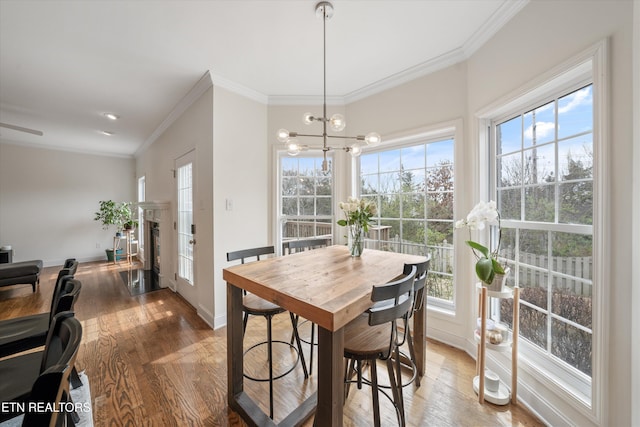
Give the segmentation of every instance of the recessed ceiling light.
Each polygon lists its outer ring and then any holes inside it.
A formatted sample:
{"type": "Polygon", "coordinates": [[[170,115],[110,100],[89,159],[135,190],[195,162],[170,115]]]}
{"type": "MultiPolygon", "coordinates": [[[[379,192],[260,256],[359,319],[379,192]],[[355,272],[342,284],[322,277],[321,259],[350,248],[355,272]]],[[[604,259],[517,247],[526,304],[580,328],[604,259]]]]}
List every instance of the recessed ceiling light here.
{"type": "Polygon", "coordinates": [[[120,116],[117,115],[113,113],[104,113],[104,116],[110,119],[111,120],[115,120],[119,119],[120,116]]]}
{"type": "Polygon", "coordinates": [[[101,133],[107,136],[111,136],[115,133],[114,132],[106,131],[102,130],[104,131],[101,131],[101,133]]]}

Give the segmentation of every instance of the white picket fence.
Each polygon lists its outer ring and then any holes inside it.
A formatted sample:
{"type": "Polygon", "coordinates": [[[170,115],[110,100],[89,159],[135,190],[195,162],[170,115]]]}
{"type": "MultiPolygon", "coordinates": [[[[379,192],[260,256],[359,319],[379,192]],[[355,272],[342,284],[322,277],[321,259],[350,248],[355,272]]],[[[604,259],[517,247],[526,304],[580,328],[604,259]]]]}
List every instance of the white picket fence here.
{"type": "MultiPolygon", "coordinates": [[[[520,287],[538,287],[547,288],[549,266],[554,273],[553,280],[553,288],[560,289],[564,292],[588,297],[592,296],[593,257],[549,257],[545,255],[526,253],[520,253],[520,264],[518,272],[520,287]]],[[[431,255],[430,270],[435,272],[452,273],[454,269],[454,245],[445,241],[436,247],[431,247],[427,249],[431,255]]],[[[417,255],[425,255],[427,250],[425,246],[402,240],[396,236],[387,243],[388,250],[417,255]]],[[[515,255],[513,249],[507,247],[504,253],[507,259],[514,259],[515,255]]]]}

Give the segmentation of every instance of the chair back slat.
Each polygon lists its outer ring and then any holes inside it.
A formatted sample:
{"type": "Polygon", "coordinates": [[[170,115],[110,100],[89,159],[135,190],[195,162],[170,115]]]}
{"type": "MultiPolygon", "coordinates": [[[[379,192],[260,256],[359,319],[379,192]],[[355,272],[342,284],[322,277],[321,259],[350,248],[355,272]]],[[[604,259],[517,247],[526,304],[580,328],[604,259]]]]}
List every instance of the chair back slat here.
{"type": "Polygon", "coordinates": [[[306,250],[310,250],[319,248],[329,246],[331,241],[329,238],[312,238],[314,239],[291,240],[292,241],[283,242],[282,247],[282,252],[284,255],[291,254],[306,250]]]}
{"type": "Polygon", "coordinates": [[[275,246],[267,246],[263,247],[247,249],[230,252],[227,252],[227,261],[241,260],[241,263],[244,264],[246,259],[249,258],[256,257],[256,260],[260,260],[260,256],[268,255],[275,253],[275,246]]]}
{"type": "Polygon", "coordinates": [[[416,267],[414,266],[409,274],[395,281],[382,285],[374,286],[372,292],[371,301],[380,303],[373,308],[369,310],[369,325],[373,326],[396,320],[405,316],[411,308],[413,303],[413,284],[416,272],[416,267]]]}
{"type": "Polygon", "coordinates": [[[409,274],[412,267],[416,267],[416,273],[414,281],[414,302],[413,311],[421,309],[424,303],[425,297],[424,287],[425,288],[431,257],[429,253],[426,260],[419,263],[409,264],[405,264],[403,274],[409,274]]]}

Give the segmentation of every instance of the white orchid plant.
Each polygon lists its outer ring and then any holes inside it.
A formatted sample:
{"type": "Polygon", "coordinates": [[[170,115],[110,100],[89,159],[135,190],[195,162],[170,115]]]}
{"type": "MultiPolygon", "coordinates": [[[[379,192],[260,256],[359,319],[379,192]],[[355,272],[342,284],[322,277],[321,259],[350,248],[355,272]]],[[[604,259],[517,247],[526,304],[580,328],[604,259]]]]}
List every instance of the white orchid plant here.
{"type": "Polygon", "coordinates": [[[495,201],[483,202],[481,201],[471,210],[465,219],[459,220],[455,223],[455,228],[467,228],[471,237],[471,230],[483,230],[486,225],[494,225],[498,227],[498,243],[494,251],[479,243],[471,240],[466,241],[467,245],[471,247],[477,261],[475,268],[478,278],[483,282],[487,284],[491,284],[496,274],[505,274],[505,269],[497,260],[500,244],[501,237],[500,216],[495,201]]]}

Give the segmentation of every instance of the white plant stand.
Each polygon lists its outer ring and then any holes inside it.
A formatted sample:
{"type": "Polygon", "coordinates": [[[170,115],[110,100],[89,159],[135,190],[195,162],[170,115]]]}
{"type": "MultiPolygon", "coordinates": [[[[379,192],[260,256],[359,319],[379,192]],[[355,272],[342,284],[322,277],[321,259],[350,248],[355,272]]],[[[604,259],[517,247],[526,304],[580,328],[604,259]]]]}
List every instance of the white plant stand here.
{"type": "Polygon", "coordinates": [[[479,314],[481,321],[480,328],[474,334],[478,347],[476,368],[477,366],[476,376],[473,380],[473,389],[478,395],[479,403],[483,404],[485,400],[496,405],[507,405],[510,400],[512,404],[517,404],[517,377],[519,318],[519,288],[505,288],[502,292],[490,291],[479,282],[476,286],[479,291],[479,314]],[[512,332],[509,339],[497,344],[487,343],[487,311],[488,297],[502,299],[513,298],[513,319],[512,332]],[[498,389],[493,391],[486,388],[485,367],[487,349],[494,351],[505,352],[511,350],[512,355],[511,380],[511,390],[500,378],[498,389]]]}

